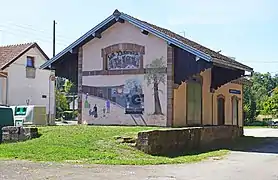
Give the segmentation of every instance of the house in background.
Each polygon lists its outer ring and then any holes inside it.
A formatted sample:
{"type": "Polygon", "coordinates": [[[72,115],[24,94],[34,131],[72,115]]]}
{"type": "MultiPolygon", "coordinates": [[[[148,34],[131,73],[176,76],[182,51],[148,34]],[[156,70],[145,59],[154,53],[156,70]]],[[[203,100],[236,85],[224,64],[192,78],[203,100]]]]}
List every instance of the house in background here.
{"type": "Polygon", "coordinates": [[[244,76],[252,74],[253,69],[243,64],[168,30],[138,19],[116,10],[115,12],[40,67],[55,69],[56,75],[67,78],[78,84],[78,107],[80,114],[78,123],[90,124],[144,125],[178,127],[212,125],[233,125],[243,127],[242,97],[243,91],[242,85],[245,81],[244,76]]]}
{"type": "Polygon", "coordinates": [[[54,105],[55,101],[54,86],[55,81],[52,81],[51,77],[55,75],[53,71],[39,69],[39,67],[49,59],[48,57],[39,46],[37,43],[28,43],[24,44],[21,44],[4,46],[0,46],[0,104],[11,105],[42,105],[46,106],[46,111],[50,116],[50,121],[54,121],[54,105]]]}

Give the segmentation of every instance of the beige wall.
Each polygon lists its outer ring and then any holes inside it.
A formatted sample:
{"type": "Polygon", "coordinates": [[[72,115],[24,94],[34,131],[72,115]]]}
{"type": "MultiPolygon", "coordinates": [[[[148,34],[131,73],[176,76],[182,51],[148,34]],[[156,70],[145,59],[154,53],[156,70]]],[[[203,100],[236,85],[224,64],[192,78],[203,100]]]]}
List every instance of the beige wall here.
{"type": "Polygon", "coordinates": [[[243,124],[242,100],[242,95],[241,93],[240,95],[236,94],[233,94],[229,93],[229,89],[233,89],[240,90],[242,92],[242,85],[231,83],[227,83],[218,89],[214,94],[213,99],[214,103],[213,112],[213,120],[214,120],[213,124],[216,125],[217,125],[217,96],[221,94],[224,95],[225,99],[225,124],[228,125],[233,125],[232,120],[232,96],[237,96],[239,99],[238,112],[239,116],[238,118],[239,122],[239,126],[242,126],[243,124]]]}
{"type": "Polygon", "coordinates": [[[202,84],[203,82],[202,93],[202,121],[204,125],[211,125],[212,123],[212,95],[214,95],[210,92],[211,80],[211,69],[207,69],[207,70],[201,73],[201,75],[203,79],[202,84]]]}
{"type": "MultiPolygon", "coordinates": [[[[125,84],[127,80],[134,79],[138,80],[141,84],[144,96],[144,104],[145,110],[143,115],[143,119],[139,116],[135,117],[125,114],[124,107],[115,104],[111,104],[111,113],[103,113],[103,109],[107,100],[92,96],[87,97],[87,100],[91,106],[91,109],[97,103],[98,111],[98,118],[95,118],[89,115],[89,109],[84,107],[84,103],[87,95],[83,94],[82,101],[82,119],[84,123],[95,124],[114,124],[137,125],[135,124],[144,125],[143,120],[149,125],[153,125],[166,126],[167,104],[167,87],[166,85],[167,77],[165,72],[164,80],[165,78],[165,84],[161,83],[159,85],[159,97],[163,115],[153,115],[154,111],[154,99],[153,86],[152,84],[148,86],[143,74],[135,75],[100,75],[82,76],[82,86],[99,87],[101,88],[115,86],[121,86],[125,84]]],[[[150,34],[148,36],[141,33],[140,29],[126,22],[122,24],[117,23],[101,34],[103,36],[99,39],[95,38],[82,47],[83,51],[82,71],[86,71],[103,70],[103,64],[102,49],[115,44],[128,43],[136,44],[145,47],[145,53],[143,56],[143,67],[151,63],[154,59],[162,57],[166,66],[167,54],[167,46],[166,42],[150,34]]]]}
{"type": "Polygon", "coordinates": [[[140,29],[127,22],[120,24],[122,23],[117,23],[102,33],[102,39],[95,38],[83,46],[83,59],[82,70],[84,71],[101,70],[103,67],[103,60],[101,54],[101,49],[109,46],[114,44],[123,43],[132,43],[140,45],[145,47],[144,63],[144,67],[156,58],[164,57],[165,62],[166,64],[167,52],[167,45],[165,41],[151,34],[147,35],[142,34],[140,29]]]}
{"type": "Polygon", "coordinates": [[[186,126],[186,110],[187,112],[186,104],[187,106],[186,99],[186,83],[182,83],[177,89],[174,89],[174,102],[173,109],[174,107],[173,114],[174,118],[173,123],[175,127],[179,127],[186,126]]]}
{"type": "MultiPolygon", "coordinates": [[[[225,125],[232,125],[232,96],[235,96],[239,98],[238,114],[239,114],[238,121],[239,119],[239,126],[242,126],[243,122],[242,107],[242,85],[237,84],[233,83],[228,83],[222,86],[213,93],[210,92],[211,76],[211,70],[209,69],[201,73],[203,78],[202,97],[202,119],[203,125],[217,125],[217,96],[221,94],[225,97],[225,125]],[[241,95],[229,93],[229,89],[241,90],[241,95]]],[[[174,126],[186,126],[186,83],[184,83],[180,86],[174,90],[174,126]]]]}
{"type": "MultiPolygon", "coordinates": [[[[8,73],[7,83],[8,88],[8,92],[4,95],[7,96],[7,105],[25,105],[28,98],[30,101],[30,105],[45,105],[48,113],[49,101],[50,96],[50,107],[51,114],[54,114],[54,103],[55,99],[54,88],[54,80],[49,85],[49,78],[50,74],[54,74],[55,73],[48,70],[42,70],[38,68],[46,61],[46,59],[40,52],[37,48],[32,48],[8,67],[4,70],[8,73]],[[35,60],[36,73],[36,77],[33,79],[26,78],[26,62],[27,56],[32,56],[35,60]],[[42,95],[46,95],[48,98],[42,98],[42,95]],[[48,91],[50,86],[50,92],[48,91]]],[[[5,90],[6,86],[3,89],[5,90]]]]}

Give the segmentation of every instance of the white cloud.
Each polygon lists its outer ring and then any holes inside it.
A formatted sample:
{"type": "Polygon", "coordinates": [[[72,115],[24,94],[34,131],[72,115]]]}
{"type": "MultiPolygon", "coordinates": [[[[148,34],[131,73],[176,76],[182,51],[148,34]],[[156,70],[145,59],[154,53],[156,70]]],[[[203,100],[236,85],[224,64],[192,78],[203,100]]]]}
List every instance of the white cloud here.
{"type": "Polygon", "coordinates": [[[172,25],[191,24],[226,24],[243,23],[250,22],[248,23],[257,22],[263,22],[269,20],[273,16],[274,8],[276,3],[271,0],[235,0],[231,1],[219,0],[197,0],[193,1],[187,0],[173,0],[172,5],[174,13],[167,17],[168,24],[172,25]]]}

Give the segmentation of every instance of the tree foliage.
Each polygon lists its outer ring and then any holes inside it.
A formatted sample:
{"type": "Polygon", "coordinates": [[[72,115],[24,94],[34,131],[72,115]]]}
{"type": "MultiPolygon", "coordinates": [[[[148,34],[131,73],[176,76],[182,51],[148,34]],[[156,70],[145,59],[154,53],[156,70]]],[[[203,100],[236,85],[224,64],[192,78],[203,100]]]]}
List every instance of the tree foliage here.
{"type": "Polygon", "coordinates": [[[69,109],[69,104],[66,97],[64,93],[57,89],[55,91],[56,110],[56,116],[57,118],[61,117],[61,114],[65,111],[69,109]]]}
{"type": "Polygon", "coordinates": [[[69,110],[69,103],[67,97],[69,95],[73,93],[74,93],[75,86],[74,85],[70,80],[64,78],[58,77],[56,80],[55,96],[57,97],[55,99],[56,103],[56,117],[59,118],[63,113],[65,111],[69,110]]]}
{"type": "Polygon", "coordinates": [[[278,89],[277,88],[272,91],[271,95],[263,104],[263,111],[261,111],[265,114],[269,114],[273,116],[274,117],[278,117],[278,89]]]}
{"type": "Polygon", "coordinates": [[[274,90],[278,85],[278,75],[271,76],[271,74],[269,73],[263,73],[255,72],[253,76],[252,76],[250,80],[252,81],[252,86],[244,86],[243,108],[244,109],[245,117],[248,120],[254,120],[258,114],[277,115],[275,114],[278,104],[278,96],[276,90],[274,90]]]}

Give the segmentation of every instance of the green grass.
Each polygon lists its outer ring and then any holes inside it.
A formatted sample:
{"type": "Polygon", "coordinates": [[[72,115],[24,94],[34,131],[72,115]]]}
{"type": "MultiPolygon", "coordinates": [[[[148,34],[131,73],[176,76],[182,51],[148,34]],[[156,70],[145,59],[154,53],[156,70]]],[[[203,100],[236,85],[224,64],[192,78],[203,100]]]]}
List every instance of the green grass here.
{"type": "Polygon", "coordinates": [[[82,163],[105,164],[135,164],[139,165],[156,164],[162,164],[185,163],[201,161],[210,157],[216,157],[225,155],[230,151],[223,149],[189,155],[185,155],[176,157],[152,156],[144,153],[126,144],[120,143],[115,140],[115,136],[121,136],[136,137],[138,131],[156,129],[152,127],[132,127],[110,126],[112,127],[104,126],[54,126],[50,127],[39,127],[39,133],[43,135],[39,138],[23,142],[7,144],[0,144],[0,159],[22,159],[36,161],[67,162],[82,163]]]}
{"type": "Polygon", "coordinates": [[[261,128],[270,128],[270,126],[244,126],[244,128],[248,129],[261,128]]]}

